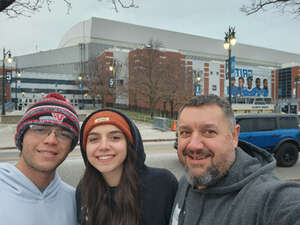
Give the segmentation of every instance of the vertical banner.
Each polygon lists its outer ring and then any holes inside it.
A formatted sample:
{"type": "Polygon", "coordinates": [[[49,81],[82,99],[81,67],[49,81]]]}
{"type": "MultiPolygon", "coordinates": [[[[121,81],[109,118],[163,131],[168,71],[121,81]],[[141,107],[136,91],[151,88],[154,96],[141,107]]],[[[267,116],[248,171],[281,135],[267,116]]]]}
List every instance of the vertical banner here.
{"type": "Polygon", "coordinates": [[[232,56],[231,59],[231,77],[235,76],[235,56],[232,56]]]}
{"type": "MultiPolygon", "coordinates": [[[[231,64],[231,77],[235,77],[235,56],[232,56],[230,60],[231,64]]],[[[226,80],[229,80],[228,75],[228,66],[229,68],[228,60],[226,60],[225,64],[225,68],[226,80]]]]}
{"type": "Polygon", "coordinates": [[[200,85],[195,85],[195,96],[199,96],[200,94],[200,85]]]}

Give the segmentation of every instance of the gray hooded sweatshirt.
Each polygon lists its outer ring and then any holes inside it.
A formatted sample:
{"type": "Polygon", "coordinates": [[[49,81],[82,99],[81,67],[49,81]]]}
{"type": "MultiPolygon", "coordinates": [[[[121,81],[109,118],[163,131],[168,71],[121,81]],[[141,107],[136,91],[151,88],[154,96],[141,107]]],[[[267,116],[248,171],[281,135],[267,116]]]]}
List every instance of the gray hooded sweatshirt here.
{"type": "Polygon", "coordinates": [[[241,149],[239,146],[236,151],[236,160],[230,169],[228,174],[224,177],[216,184],[205,189],[198,190],[192,187],[187,181],[185,177],[181,178],[177,194],[174,203],[170,221],[170,225],[270,225],[300,225],[300,183],[280,181],[271,174],[275,166],[275,161],[269,153],[250,144],[244,142],[240,142],[241,149]]]}

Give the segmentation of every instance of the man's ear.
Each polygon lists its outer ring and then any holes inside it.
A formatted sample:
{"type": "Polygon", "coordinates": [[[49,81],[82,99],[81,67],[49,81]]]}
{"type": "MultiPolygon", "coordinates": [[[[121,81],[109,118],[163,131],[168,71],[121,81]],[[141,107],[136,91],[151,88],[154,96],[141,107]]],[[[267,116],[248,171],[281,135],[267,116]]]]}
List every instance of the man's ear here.
{"type": "Polygon", "coordinates": [[[238,139],[240,131],[240,125],[236,124],[238,125],[235,125],[232,132],[232,136],[233,140],[234,148],[237,148],[238,144],[238,139]]]}

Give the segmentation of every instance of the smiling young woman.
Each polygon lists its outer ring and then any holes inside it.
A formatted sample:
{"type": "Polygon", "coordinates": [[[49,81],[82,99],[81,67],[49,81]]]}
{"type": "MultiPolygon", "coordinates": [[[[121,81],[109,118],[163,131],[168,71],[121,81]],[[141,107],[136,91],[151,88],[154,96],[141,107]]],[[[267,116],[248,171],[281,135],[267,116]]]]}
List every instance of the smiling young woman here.
{"type": "Polygon", "coordinates": [[[133,122],[125,115],[118,110],[106,108],[91,113],[84,121],[81,128],[80,143],[82,156],[86,165],[86,169],[84,175],[77,188],[76,195],[78,214],[78,222],[82,225],[105,225],[109,224],[114,225],[168,225],[170,214],[177,188],[177,181],[174,175],[166,169],[155,168],[151,168],[145,165],[145,154],[141,137],[139,131],[133,122]]]}

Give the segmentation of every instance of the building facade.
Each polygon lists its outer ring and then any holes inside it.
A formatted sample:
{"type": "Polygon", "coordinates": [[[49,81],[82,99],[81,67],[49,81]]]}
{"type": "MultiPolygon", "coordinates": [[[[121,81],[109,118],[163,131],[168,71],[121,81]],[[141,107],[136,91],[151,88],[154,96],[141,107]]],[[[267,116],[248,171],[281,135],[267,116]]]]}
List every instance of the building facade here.
{"type": "MultiPolygon", "coordinates": [[[[33,99],[49,90],[56,90],[56,87],[76,104],[88,105],[92,104],[92,99],[88,92],[88,88],[78,82],[78,77],[86,78],[92,75],[89,66],[89,62],[100,57],[107,52],[112,52],[111,61],[125,66],[119,71],[111,71],[111,81],[116,81],[116,90],[108,101],[124,105],[130,105],[132,101],[128,90],[117,88],[122,86],[127,87],[132,73],[129,66],[132,53],[138,49],[146,48],[150,40],[156,40],[162,43],[162,47],[165,52],[174,52],[184,59],[185,69],[191,73],[191,78],[189,90],[192,95],[207,94],[215,94],[226,97],[228,96],[228,76],[226,63],[228,52],[223,49],[223,40],[220,40],[137,25],[97,18],[93,18],[76,24],[67,31],[56,49],[19,56],[15,58],[15,70],[20,70],[25,75],[20,78],[12,79],[10,86],[10,97],[6,98],[7,102],[17,96],[18,102],[21,97],[20,93],[26,93],[29,99],[33,99]]],[[[231,51],[234,58],[234,69],[230,76],[234,77],[232,85],[233,100],[237,103],[241,101],[253,103],[253,101],[270,101],[279,103],[291,101],[300,95],[298,88],[298,82],[300,59],[300,55],[276,50],[238,43],[231,51]]],[[[160,103],[159,107],[164,107],[164,103],[160,103]]]]}

